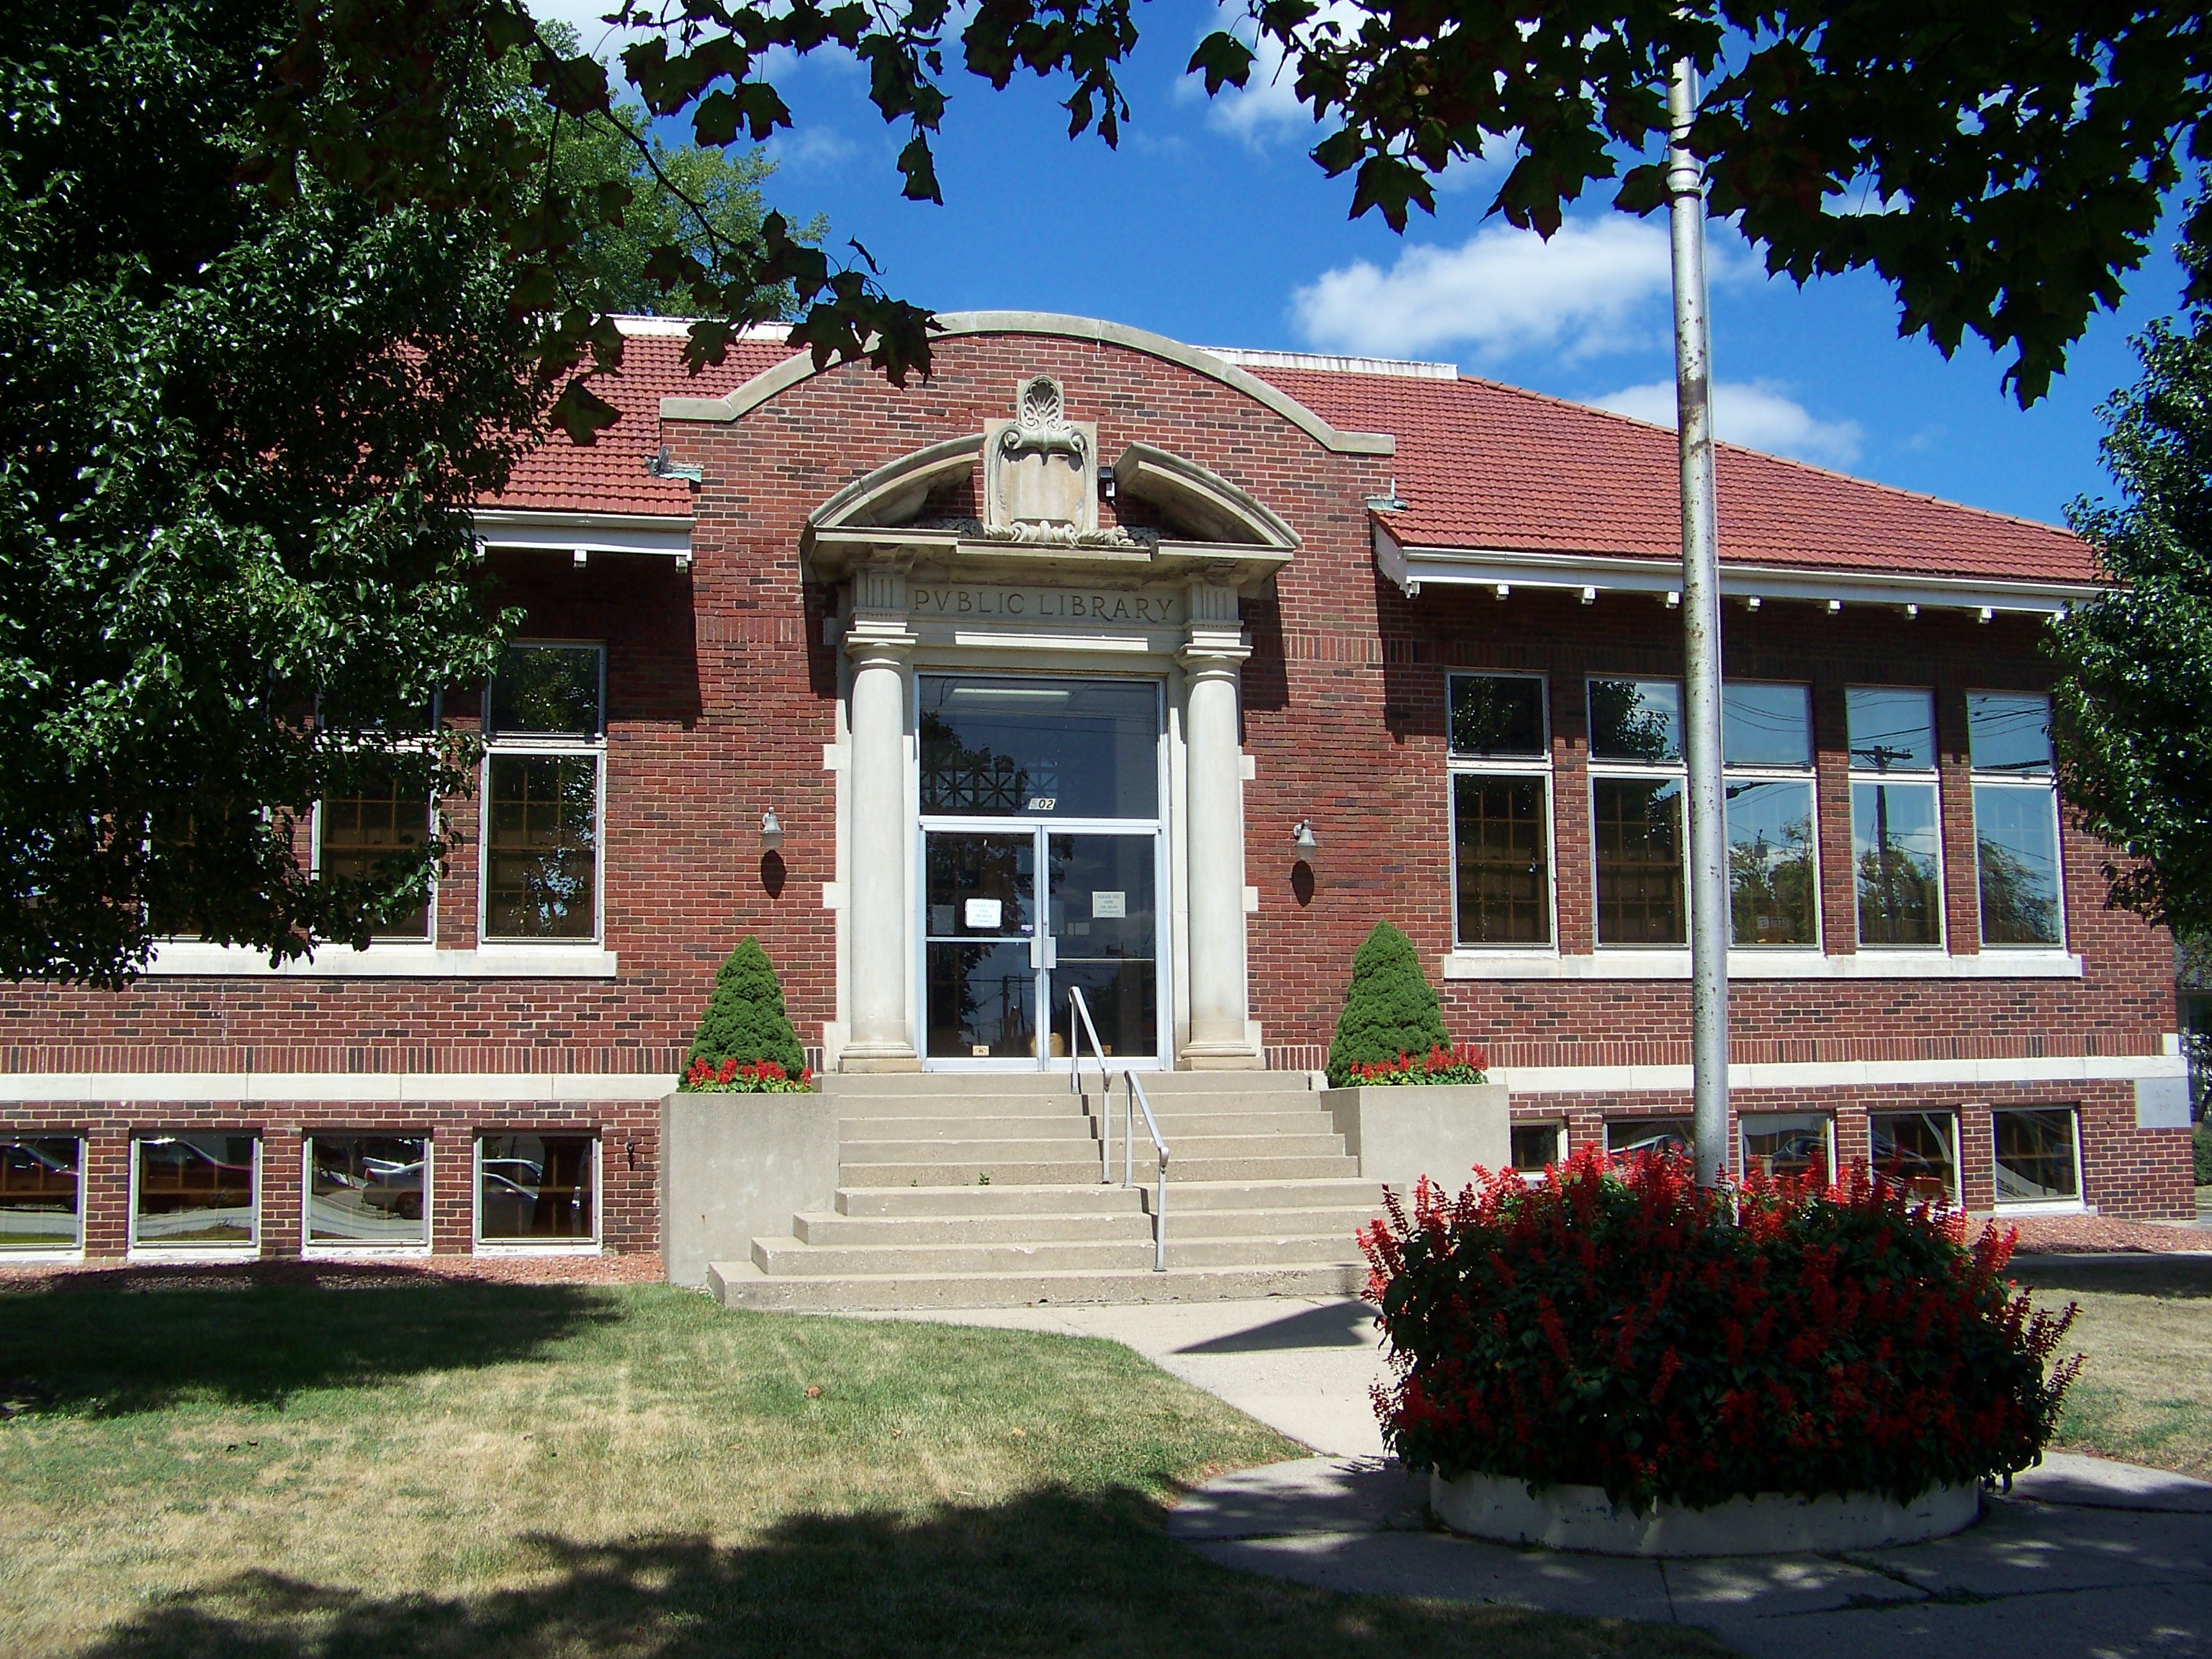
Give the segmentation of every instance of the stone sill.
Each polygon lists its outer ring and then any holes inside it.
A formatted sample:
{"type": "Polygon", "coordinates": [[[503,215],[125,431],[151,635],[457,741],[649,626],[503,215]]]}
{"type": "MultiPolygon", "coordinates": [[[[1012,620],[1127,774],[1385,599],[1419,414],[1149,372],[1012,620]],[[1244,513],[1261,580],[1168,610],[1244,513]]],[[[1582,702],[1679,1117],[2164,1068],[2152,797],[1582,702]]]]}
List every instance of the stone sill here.
{"type": "MultiPolygon", "coordinates": [[[[2062,951],[1987,951],[1974,956],[1921,951],[1864,951],[1853,955],[1827,955],[1808,951],[1731,951],[1727,960],[1730,980],[2078,979],[2084,975],[2083,957],[2062,951]]],[[[1681,950],[1605,950],[1592,954],[1567,956],[1540,951],[1455,951],[1442,957],[1442,977],[1448,981],[1566,980],[1605,981],[1688,981],[1691,953],[1681,950]]]]}
{"type": "Polygon", "coordinates": [[[318,956],[272,967],[265,955],[246,947],[180,940],[158,945],[144,972],[149,976],[191,975],[274,978],[422,978],[441,979],[565,978],[611,979],[617,977],[617,954],[592,945],[489,945],[469,950],[447,950],[426,945],[376,944],[359,951],[343,945],[325,947],[318,956]]]}

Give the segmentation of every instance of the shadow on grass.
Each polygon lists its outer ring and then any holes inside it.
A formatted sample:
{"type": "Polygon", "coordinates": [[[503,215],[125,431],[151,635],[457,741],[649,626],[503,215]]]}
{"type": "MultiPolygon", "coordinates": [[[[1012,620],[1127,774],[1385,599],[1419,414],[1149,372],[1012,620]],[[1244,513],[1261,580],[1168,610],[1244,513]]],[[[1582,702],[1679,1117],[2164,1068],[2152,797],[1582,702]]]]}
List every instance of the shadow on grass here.
{"type": "Polygon", "coordinates": [[[165,1279],[142,1273],[82,1274],[0,1297],[0,1386],[53,1413],[115,1416],[161,1409],[189,1398],[235,1405],[281,1406],[301,1389],[371,1384],[410,1374],[525,1360],[620,1313],[605,1294],[584,1286],[471,1284],[381,1266],[372,1271],[318,1273],[314,1277],[202,1273],[165,1279]]]}
{"type": "Polygon", "coordinates": [[[565,1655],[678,1659],[787,1654],[817,1659],[1088,1653],[1209,1659],[1246,1654],[1273,1659],[1403,1659],[1427,1654],[1481,1654],[1485,1659],[1588,1659],[1606,1654],[1721,1656],[1728,1651],[1711,1638],[1675,1628],[1571,1620],[1507,1608],[1357,1598],[1243,1575],[1213,1565],[1164,1536],[1153,1505],[1126,1489],[1093,1497],[1053,1489],[995,1507],[947,1510],[911,1523],[879,1516],[795,1517],[750,1547],[724,1547],[696,1534],[593,1547],[546,1535],[519,1540],[502,1575],[526,1583],[477,1595],[379,1597],[259,1572],[154,1603],[82,1650],[93,1659],[332,1659],[357,1654],[410,1659],[540,1659],[565,1655]]]}
{"type": "Polygon", "coordinates": [[[2102,1255],[2040,1255],[2016,1256],[2008,1269],[2009,1276],[2047,1298],[2059,1295],[2091,1292],[2182,1299],[2212,1298],[2212,1253],[2142,1255],[2114,1252],[2102,1255]]]}

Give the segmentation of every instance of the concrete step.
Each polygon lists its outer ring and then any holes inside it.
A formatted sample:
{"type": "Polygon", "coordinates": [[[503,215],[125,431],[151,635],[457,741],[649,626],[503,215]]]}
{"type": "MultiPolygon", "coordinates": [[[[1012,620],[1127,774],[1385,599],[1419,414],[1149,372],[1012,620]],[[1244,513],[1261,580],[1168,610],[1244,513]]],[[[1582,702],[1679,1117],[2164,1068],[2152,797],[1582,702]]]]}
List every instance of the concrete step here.
{"type": "MultiPolygon", "coordinates": [[[[976,1096],[1039,1096],[1073,1093],[1065,1060],[1047,1072],[878,1073],[830,1073],[817,1081],[818,1091],[840,1102],[880,1098],[976,1096]]],[[[1307,1073],[1270,1072],[1204,1073],[1141,1070],[1136,1073],[1148,1096],[1155,1100],[1170,1096],[1260,1094],[1290,1092],[1311,1095],[1307,1073]]],[[[1080,1073],[1084,1088],[1096,1091],[1100,1072],[1087,1060],[1080,1073]]],[[[1110,1073],[1116,1094],[1121,1088],[1122,1069],[1115,1067],[1110,1073]]]]}
{"type": "MultiPolygon", "coordinates": [[[[1210,1182],[1187,1179],[1181,1162],[1170,1162],[1170,1212],[1199,1210],[1255,1211],[1341,1208],[1360,1210],[1370,1216],[1381,1214],[1382,1183],[1346,1175],[1335,1179],[1297,1179],[1210,1182]]],[[[1146,1193],[1146,1203],[1150,1203],[1150,1189],[1139,1189],[1146,1193]]]]}
{"type": "Polygon", "coordinates": [[[1063,1111],[1019,1115],[942,1115],[918,1116],[841,1118],[839,1127],[841,1146],[890,1141],[927,1141],[956,1139],[1012,1139],[1051,1137],[1095,1139],[1092,1120],[1072,1107],[1063,1111]]]}
{"type": "MultiPolygon", "coordinates": [[[[792,1238],[752,1240],[750,1258],[769,1276],[933,1276],[945,1273],[1091,1271],[1150,1267],[1155,1249],[1148,1235],[1130,1240],[987,1243],[933,1245],[864,1244],[814,1245],[792,1238]]],[[[1360,1255],[1348,1238],[1296,1237],[1179,1237],[1171,1225],[1167,1248],[1170,1267],[1240,1267],[1352,1261],[1360,1255]]]]}
{"type": "Polygon", "coordinates": [[[1026,1186],[996,1182],[988,1187],[928,1185],[843,1187],[836,1192],[837,1212],[854,1218],[945,1216],[1009,1216],[1143,1214],[1146,1202],[1142,1190],[1098,1182],[1094,1164],[1083,1184],[1026,1186]]]}
{"type": "MultiPolygon", "coordinates": [[[[909,1162],[846,1161],[840,1165],[840,1188],[968,1187],[987,1184],[1025,1187],[1073,1185],[1097,1179],[1101,1169],[1095,1152],[1086,1158],[1045,1162],[998,1160],[975,1164],[941,1158],[909,1162]]],[[[1346,1156],[1189,1156],[1171,1146],[1170,1182],[1298,1181],[1357,1178],[1358,1161],[1346,1156]]],[[[1137,1178],[1149,1184],[1155,1174],[1149,1157],[1138,1160],[1137,1178]]],[[[1120,1175],[1121,1161],[1117,1155],[1115,1174],[1120,1175]]]]}
{"type": "Polygon", "coordinates": [[[1150,1241],[1152,1225],[1148,1215],[1133,1208],[1115,1212],[1063,1214],[1013,1213],[990,1215],[953,1213],[901,1217],[858,1217],[830,1212],[803,1212],[794,1218],[796,1238],[807,1246],[881,1246],[890,1247],[1042,1243],[1150,1241]]]}
{"type": "MultiPolygon", "coordinates": [[[[1099,1145],[1090,1139],[1065,1135],[1001,1139],[841,1139],[840,1161],[845,1166],[890,1162],[910,1163],[939,1160],[987,1166],[994,1160],[1043,1161],[1098,1157],[1099,1145]]],[[[1253,1155],[1279,1157],[1321,1157],[1343,1154],[1343,1139],[1334,1133],[1315,1133],[1255,1135],[1215,1134],[1168,1138],[1171,1162],[1253,1155]]],[[[1150,1135],[1140,1133],[1135,1142],[1140,1161],[1152,1154],[1150,1135]]],[[[1121,1139],[1117,1134],[1115,1157],[1121,1160],[1121,1139]]]]}
{"type": "MultiPolygon", "coordinates": [[[[1171,1176],[1168,1206],[1170,1243],[1183,1238],[1324,1237],[1341,1242],[1349,1254],[1358,1255],[1356,1235],[1377,1212],[1366,1207],[1293,1208],[1243,1210],[1224,1210],[1184,1205],[1171,1176]]],[[[1146,1237],[1150,1237],[1148,1215],[1145,1219],[1146,1237]]]]}
{"type": "MultiPolygon", "coordinates": [[[[1208,1102],[1202,1109],[1194,1105],[1186,1109],[1155,1109],[1154,1118],[1171,1146],[1178,1146],[1182,1139],[1217,1135],[1267,1135],[1335,1134],[1331,1115],[1308,1108],[1262,1111],[1215,1111],[1208,1102]]],[[[1125,1114],[1115,1109],[1109,1116],[1117,1144],[1128,1121],[1125,1114]]],[[[1136,1135],[1140,1141],[1148,1139],[1141,1113],[1136,1120],[1136,1135]]]]}
{"type": "Polygon", "coordinates": [[[1224,1268],[1118,1269],[1066,1272],[1034,1271],[912,1276],[903,1273],[837,1276],[772,1277],[747,1261],[711,1264],[708,1270],[708,1290],[725,1307],[787,1311],[858,1311],[925,1307],[967,1308],[1070,1303],[1116,1304],[1358,1295],[1366,1288],[1365,1264],[1331,1262],[1224,1268]]]}

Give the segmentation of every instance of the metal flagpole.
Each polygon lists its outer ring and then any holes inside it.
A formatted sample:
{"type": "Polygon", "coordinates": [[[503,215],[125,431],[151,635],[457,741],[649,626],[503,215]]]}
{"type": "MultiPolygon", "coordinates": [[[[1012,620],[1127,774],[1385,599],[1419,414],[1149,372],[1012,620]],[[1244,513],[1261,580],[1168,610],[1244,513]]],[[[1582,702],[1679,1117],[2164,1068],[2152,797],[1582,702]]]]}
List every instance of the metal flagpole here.
{"type": "Polygon", "coordinates": [[[1698,96],[1695,69],[1685,59],[1674,65],[1668,88],[1670,133],[1666,179],[1670,210],[1684,566],[1685,726],[1692,933],[1692,1009],[1697,1175],[1700,1185],[1717,1185],[1729,1167],[1727,953],[1729,927],[1722,739],[1722,645],[1705,235],[1705,201],[1702,168],[1687,147],[1687,134],[1698,96]]]}

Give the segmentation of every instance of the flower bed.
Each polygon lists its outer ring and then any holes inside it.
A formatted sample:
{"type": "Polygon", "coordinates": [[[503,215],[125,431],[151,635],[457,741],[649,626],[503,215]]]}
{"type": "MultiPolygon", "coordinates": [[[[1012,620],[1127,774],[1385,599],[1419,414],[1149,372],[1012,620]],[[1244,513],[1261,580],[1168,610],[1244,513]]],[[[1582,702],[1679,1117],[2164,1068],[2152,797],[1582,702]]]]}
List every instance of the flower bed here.
{"type": "Polygon", "coordinates": [[[779,1062],[767,1060],[746,1063],[727,1057],[717,1063],[701,1057],[691,1061],[679,1085],[680,1091],[696,1092],[763,1093],[790,1093],[811,1091],[813,1076],[811,1068],[802,1067],[798,1078],[792,1078],[779,1062]]]}
{"type": "Polygon", "coordinates": [[[1486,1083],[1486,1051],[1480,1045],[1460,1043],[1450,1046],[1434,1045],[1425,1056],[1401,1053],[1393,1060],[1370,1063],[1352,1062],[1346,1068],[1346,1087],[1471,1084],[1486,1083]]]}
{"type": "Polygon", "coordinates": [[[1856,1170],[1836,1190],[1802,1181],[1703,1191],[1679,1154],[1611,1164],[1592,1146],[1533,1187],[1507,1169],[1451,1198],[1422,1182],[1411,1217],[1388,1194],[1389,1216],[1362,1232],[1399,1379],[1376,1394],[1387,1442],[1409,1468],[1510,1477],[1534,1490],[1571,1484],[1601,1488],[1612,1503],[1641,1512],[1656,1503],[1698,1510],[1753,1494],[1880,1494],[1900,1502],[2029,1467],[2050,1437],[2080,1358],[2051,1363],[2074,1313],[2038,1314],[2002,1278],[2014,1239],[1990,1226],[1968,1246],[1964,1216],[1911,1205],[1903,1189],[1856,1170]]]}

